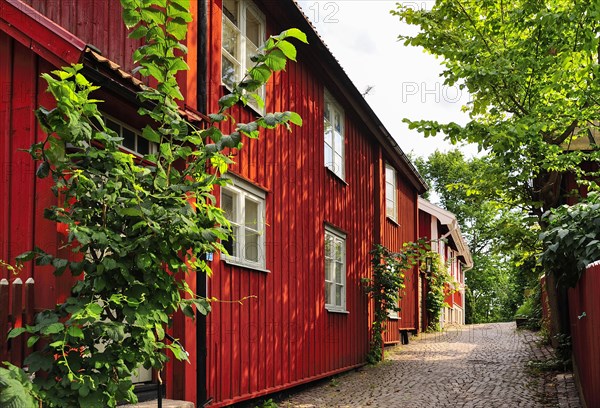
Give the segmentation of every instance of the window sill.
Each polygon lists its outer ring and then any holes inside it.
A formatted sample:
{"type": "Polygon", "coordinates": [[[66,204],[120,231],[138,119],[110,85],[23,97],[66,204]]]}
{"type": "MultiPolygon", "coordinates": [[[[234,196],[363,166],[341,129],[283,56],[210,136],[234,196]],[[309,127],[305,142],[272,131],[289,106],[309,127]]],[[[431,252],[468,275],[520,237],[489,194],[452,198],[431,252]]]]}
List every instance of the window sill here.
{"type": "Polygon", "coordinates": [[[327,306],[326,304],[325,309],[328,311],[326,312],[341,314],[349,314],[350,312],[346,310],[342,310],[338,308],[335,308],[331,306],[327,306]]]}
{"type": "Polygon", "coordinates": [[[265,273],[270,273],[271,271],[260,266],[247,263],[246,263],[232,259],[223,258],[222,261],[227,264],[233,266],[240,267],[246,269],[260,272],[265,273]]]}
{"type": "Polygon", "coordinates": [[[386,216],[387,221],[394,225],[394,226],[399,227],[400,227],[400,225],[397,221],[392,218],[388,216],[386,216]]]}
{"type": "Polygon", "coordinates": [[[349,184],[341,177],[333,171],[328,167],[325,167],[328,173],[337,181],[344,186],[348,186],[349,184]]]}
{"type": "Polygon", "coordinates": [[[388,314],[388,319],[393,320],[400,320],[402,319],[398,316],[389,316],[388,314]]]}

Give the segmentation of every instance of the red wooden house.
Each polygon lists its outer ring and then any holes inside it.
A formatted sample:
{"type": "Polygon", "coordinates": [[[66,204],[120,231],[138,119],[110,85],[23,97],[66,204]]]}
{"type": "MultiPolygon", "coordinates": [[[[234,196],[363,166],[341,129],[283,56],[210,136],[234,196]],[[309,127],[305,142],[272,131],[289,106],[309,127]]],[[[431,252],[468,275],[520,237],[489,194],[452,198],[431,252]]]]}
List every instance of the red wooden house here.
{"type": "MultiPolygon", "coordinates": [[[[174,362],[167,368],[166,383],[168,396],[214,406],[223,406],[308,382],[362,365],[368,352],[371,308],[360,279],[371,275],[370,251],[377,242],[399,251],[404,242],[418,239],[418,198],[427,186],[293,1],[276,2],[241,0],[193,2],[194,19],[187,39],[189,71],[180,78],[187,105],[181,107],[191,119],[200,120],[203,112],[216,111],[217,100],[246,69],[250,54],[267,36],[295,26],[307,34],[310,45],[298,47],[299,62],[289,64],[287,70],[274,76],[264,90],[268,111],[294,110],[302,116],[305,125],[291,133],[280,131],[264,132],[259,140],[246,141],[244,149],[236,153],[236,164],[231,171],[232,184],[216,194],[234,228],[235,239],[225,244],[230,255],[214,254],[212,279],[190,277],[191,289],[218,299],[207,319],[188,320],[176,315],[172,331],[190,353],[191,364],[174,362]]],[[[0,259],[8,260],[35,245],[58,249],[60,236],[54,225],[42,218],[42,210],[54,200],[45,182],[34,179],[34,166],[27,154],[16,152],[42,137],[33,115],[33,108],[49,102],[38,74],[72,62],[83,62],[92,81],[102,86],[105,112],[113,128],[128,138],[124,148],[140,152],[154,148],[136,131],[144,125],[135,113],[138,81],[127,73],[132,67],[129,56],[138,44],[126,38],[117,0],[81,0],[87,7],[73,7],[72,0],[40,1],[0,0],[0,65],[2,81],[0,176],[3,192],[0,198],[0,234],[3,243],[0,259]]],[[[420,330],[418,272],[410,271],[399,315],[390,317],[386,342],[398,342],[400,330],[420,330]]],[[[69,290],[69,278],[54,279],[45,269],[32,267],[23,273],[41,283],[36,308],[52,307],[69,290]]],[[[236,106],[232,115],[242,121],[261,114],[257,107],[236,106]]]]}
{"type": "MultiPolygon", "coordinates": [[[[456,324],[461,325],[465,323],[464,305],[465,283],[465,272],[473,267],[473,262],[470,251],[465,242],[454,214],[420,197],[418,201],[419,209],[419,237],[430,241],[432,250],[440,255],[442,261],[446,264],[448,271],[457,287],[452,288],[445,300],[447,304],[442,313],[440,322],[441,328],[445,325],[456,324]]],[[[425,301],[425,295],[427,291],[426,281],[423,279],[421,287],[421,318],[423,322],[422,327],[427,327],[428,325],[425,301]]]]}

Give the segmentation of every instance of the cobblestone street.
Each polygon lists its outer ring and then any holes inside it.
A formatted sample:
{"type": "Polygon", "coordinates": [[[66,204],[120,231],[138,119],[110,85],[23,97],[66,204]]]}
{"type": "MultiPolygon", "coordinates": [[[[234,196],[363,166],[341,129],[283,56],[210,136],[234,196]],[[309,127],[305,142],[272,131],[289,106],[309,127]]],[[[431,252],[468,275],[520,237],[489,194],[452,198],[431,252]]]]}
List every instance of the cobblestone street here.
{"type": "Polygon", "coordinates": [[[391,348],[387,353],[385,362],[376,367],[366,367],[358,371],[348,373],[306,389],[279,403],[280,407],[308,408],[313,407],[401,407],[411,408],[472,407],[490,408],[547,407],[576,408],[580,406],[571,374],[550,375],[533,377],[526,368],[527,360],[543,360],[550,357],[550,350],[538,347],[536,334],[528,331],[516,331],[514,323],[502,323],[465,326],[450,329],[443,333],[423,334],[417,339],[411,339],[410,344],[391,348]]]}

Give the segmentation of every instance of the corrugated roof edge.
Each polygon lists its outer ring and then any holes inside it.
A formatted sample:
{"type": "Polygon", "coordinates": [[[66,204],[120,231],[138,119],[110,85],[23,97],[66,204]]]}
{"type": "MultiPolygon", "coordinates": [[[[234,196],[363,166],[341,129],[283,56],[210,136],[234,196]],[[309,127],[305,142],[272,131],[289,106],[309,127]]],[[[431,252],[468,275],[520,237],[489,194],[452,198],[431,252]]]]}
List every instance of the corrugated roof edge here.
{"type": "MultiPolygon", "coordinates": [[[[424,193],[429,188],[426,182],[404,152],[367,102],[347,74],[337,58],[333,54],[308,17],[303,11],[296,0],[284,0],[293,6],[299,20],[304,22],[306,26],[302,31],[305,31],[308,37],[312,37],[317,40],[326,52],[329,59],[328,63],[334,66],[334,69],[340,73],[346,88],[353,94],[352,98],[356,101],[369,117],[385,139],[394,153],[399,156],[400,161],[405,165],[407,171],[411,173],[414,177],[413,183],[420,194],[424,193]],[[310,32],[306,32],[306,28],[310,29],[310,32]]],[[[309,43],[314,46],[313,42],[309,39],[309,43]]]]}
{"type": "MultiPolygon", "coordinates": [[[[112,72],[116,78],[116,82],[123,84],[127,84],[130,91],[135,93],[135,92],[143,90],[147,86],[142,81],[135,77],[130,73],[124,70],[115,62],[103,56],[92,47],[88,46],[85,51],[85,57],[84,64],[89,67],[90,63],[99,65],[105,68],[104,76],[112,72]]],[[[186,105],[184,107],[179,109],[179,113],[187,119],[193,122],[209,121],[207,116],[186,105]]]]}

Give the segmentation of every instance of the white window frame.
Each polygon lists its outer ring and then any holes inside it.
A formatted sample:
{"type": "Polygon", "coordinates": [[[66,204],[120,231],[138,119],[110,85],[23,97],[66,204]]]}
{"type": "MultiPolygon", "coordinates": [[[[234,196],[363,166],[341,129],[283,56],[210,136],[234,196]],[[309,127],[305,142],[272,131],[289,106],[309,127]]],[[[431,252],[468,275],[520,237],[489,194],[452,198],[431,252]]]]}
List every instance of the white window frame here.
{"type": "Polygon", "coordinates": [[[387,163],[385,165],[385,199],[386,217],[387,217],[396,222],[398,221],[398,203],[397,180],[397,176],[396,171],[394,167],[387,163]],[[392,197],[388,197],[388,187],[391,187],[393,193],[392,197]],[[393,177],[388,177],[391,175],[393,177]]]}
{"type": "Polygon", "coordinates": [[[110,128],[110,129],[115,131],[119,137],[124,138],[123,134],[123,130],[126,129],[134,134],[134,149],[129,148],[122,144],[119,145],[122,149],[128,152],[132,153],[137,156],[142,157],[147,154],[154,154],[158,152],[158,144],[145,139],[140,131],[113,117],[109,115],[102,113],[105,123],[106,127],[110,128]],[[139,143],[139,139],[143,139],[147,140],[148,144],[148,153],[143,153],[139,152],[138,147],[139,143]],[[120,127],[118,131],[108,126],[108,121],[112,122],[120,127]]]}
{"type": "Polygon", "coordinates": [[[233,231],[233,254],[227,254],[223,253],[222,257],[226,262],[267,272],[266,268],[265,221],[265,205],[266,193],[259,188],[235,176],[229,174],[225,177],[230,179],[232,183],[221,187],[220,204],[223,209],[223,195],[228,193],[234,201],[234,209],[235,213],[233,217],[227,217],[231,224],[233,231]],[[247,256],[246,232],[258,233],[257,252],[257,260],[249,259],[247,256]],[[257,212],[258,218],[254,226],[246,225],[245,219],[246,203],[247,199],[257,204],[257,212]]]}
{"type": "Polygon", "coordinates": [[[346,235],[338,230],[326,225],[325,228],[324,251],[324,269],[325,309],[331,312],[347,313],[346,306],[346,277],[347,271],[346,248],[346,235]],[[336,259],[335,252],[336,244],[342,244],[342,254],[341,259],[336,259]],[[335,267],[341,264],[342,270],[340,282],[335,279],[335,267]],[[342,289],[340,303],[336,303],[336,288],[341,286],[342,289]],[[328,255],[326,243],[328,237],[332,239],[333,245],[331,251],[328,255]],[[327,265],[329,265],[330,276],[327,276],[327,265]],[[328,296],[333,302],[327,303],[328,296]],[[329,295],[327,293],[329,283],[329,295]]]}
{"type": "Polygon", "coordinates": [[[345,175],[345,117],[343,109],[340,106],[331,96],[329,92],[325,89],[324,98],[324,109],[323,113],[324,125],[324,165],[337,176],[344,181],[345,175]],[[335,120],[336,114],[340,117],[340,129],[341,141],[336,142],[334,127],[335,123],[332,123],[332,119],[335,120]],[[341,166],[337,166],[335,162],[336,155],[341,157],[341,166]],[[331,152],[331,159],[327,159],[327,154],[328,148],[331,152]],[[329,111],[329,118],[326,117],[329,111]]]}
{"type": "MultiPolygon", "coordinates": [[[[237,3],[237,13],[238,19],[237,26],[226,14],[224,4],[222,15],[222,42],[221,50],[222,54],[221,63],[221,80],[223,85],[231,90],[231,85],[224,80],[223,71],[224,61],[226,60],[234,66],[234,75],[232,81],[237,82],[241,81],[251,67],[247,62],[249,58],[247,47],[248,43],[259,48],[266,39],[266,20],[264,14],[249,0],[235,0],[237,3]],[[259,44],[253,44],[248,38],[245,33],[248,13],[252,13],[256,17],[260,24],[259,29],[259,44]],[[225,30],[227,27],[234,32],[237,37],[236,43],[237,47],[236,51],[239,59],[226,50],[225,45],[225,30]]],[[[264,108],[260,110],[257,103],[253,98],[249,98],[248,105],[260,113],[264,113],[264,108]]],[[[265,101],[266,94],[264,85],[255,92],[265,101]]]]}

